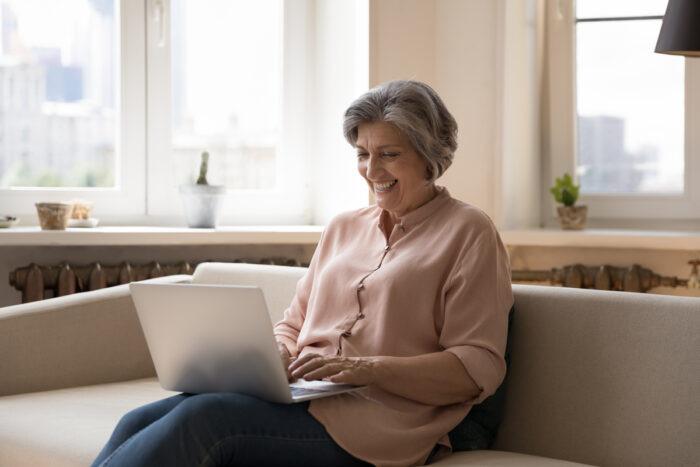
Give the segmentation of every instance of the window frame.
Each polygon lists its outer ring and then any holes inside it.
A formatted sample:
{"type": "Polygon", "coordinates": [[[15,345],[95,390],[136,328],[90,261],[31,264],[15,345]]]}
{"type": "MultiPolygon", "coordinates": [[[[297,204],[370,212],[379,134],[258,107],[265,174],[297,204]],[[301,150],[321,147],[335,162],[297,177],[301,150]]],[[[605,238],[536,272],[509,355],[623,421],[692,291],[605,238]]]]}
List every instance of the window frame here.
{"type": "MultiPolygon", "coordinates": [[[[119,79],[117,89],[117,109],[120,124],[115,139],[116,168],[114,188],[88,188],[0,187],[0,215],[13,215],[21,218],[23,226],[38,224],[34,203],[70,201],[76,199],[87,199],[95,203],[95,214],[104,224],[185,225],[185,217],[177,190],[168,179],[170,136],[170,118],[163,118],[163,109],[170,109],[170,0],[117,0],[114,5],[119,15],[119,79]],[[165,47],[158,44],[161,25],[156,20],[156,8],[162,8],[165,47]]],[[[300,109],[308,109],[313,101],[314,50],[312,46],[314,31],[314,0],[297,0],[293,3],[284,1],[283,32],[283,110],[277,169],[278,188],[274,190],[228,190],[219,224],[233,225],[308,224],[312,219],[310,166],[312,162],[308,149],[313,125],[305,123],[296,113],[300,109]]]]}
{"type": "Polygon", "coordinates": [[[96,216],[113,218],[117,219],[143,213],[145,209],[145,185],[146,181],[144,168],[145,154],[145,76],[146,72],[145,53],[143,45],[145,38],[145,18],[143,12],[143,3],[132,0],[122,0],[114,3],[119,21],[118,77],[116,94],[117,112],[119,123],[115,136],[115,153],[117,162],[115,168],[115,188],[61,188],[0,187],[0,204],[3,210],[0,214],[29,218],[24,220],[22,224],[31,224],[31,219],[36,217],[35,202],[61,202],[84,198],[93,201],[96,207],[96,216]]]}
{"type": "MultiPolygon", "coordinates": [[[[548,1],[546,18],[547,38],[547,77],[549,86],[545,104],[546,116],[543,131],[545,138],[545,182],[543,186],[542,198],[546,201],[543,221],[547,226],[556,224],[556,205],[548,191],[555,178],[566,172],[574,174],[578,148],[576,121],[576,37],[575,0],[548,1]]],[[[648,227],[674,223],[694,223],[700,215],[700,140],[697,129],[700,124],[700,60],[685,58],[685,116],[684,193],[677,195],[651,194],[581,194],[578,204],[587,205],[589,218],[594,225],[615,225],[615,220],[648,227]]]]}
{"type": "MultiPolygon", "coordinates": [[[[228,190],[223,205],[219,224],[229,225],[252,224],[307,224],[311,221],[309,177],[308,166],[312,163],[305,155],[308,145],[310,125],[296,115],[297,109],[307,109],[309,103],[312,64],[311,41],[312,6],[309,0],[298,0],[292,3],[283,1],[283,18],[282,111],[276,167],[277,188],[271,190],[228,190]],[[297,66],[302,62],[307,66],[297,66]]],[[[170,116],[171,98],[170,40],[159,43],[160,25],[154,21],[147,21],[146,59],[148,64],[147,85],[147,117],[148,137],[147,148],[148,156],[147,163],[148,185],[146,214],[167,223],[185,219],[177,188],[171,181],[171,165],[169,156],[171,149],[171,131],[169,118],[163,118],[164,109],[170,116]]],[[[159,0],[164,8],[164,33],[166,38],[170,38],[170,0],[159,0]]],[[[156,1],[148,1],[146,18],[154,18],[156,1]]]]}

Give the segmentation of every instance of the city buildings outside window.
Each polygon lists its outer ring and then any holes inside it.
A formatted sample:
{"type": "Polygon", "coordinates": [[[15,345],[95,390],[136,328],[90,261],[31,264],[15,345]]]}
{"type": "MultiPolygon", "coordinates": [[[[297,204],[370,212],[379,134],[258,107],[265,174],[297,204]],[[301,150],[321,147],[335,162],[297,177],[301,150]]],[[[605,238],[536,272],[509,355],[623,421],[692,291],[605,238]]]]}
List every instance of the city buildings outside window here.
{"type": "Polygon", "coordinates": [[[647,0],[636,2],[578,0],[576,5],[576,99],[578,142],[578,156],[576,170],[583,193],[653,193],[682,194],[684,187],[684,60],[653,53],[666,4],[665,0],[647,0]]]}
{"type": "Polygon", "coordinates": [[[118,84],[118,58],[119,24],[112,1],[67,0],[63,2],[51,2],[36,0],[1,0],[0,6],[0,132],[5,136],[0,143],[0,187],[114,187],[116,180],[116,157],[115,144],[118,127],[116,97],[118,84]]]}

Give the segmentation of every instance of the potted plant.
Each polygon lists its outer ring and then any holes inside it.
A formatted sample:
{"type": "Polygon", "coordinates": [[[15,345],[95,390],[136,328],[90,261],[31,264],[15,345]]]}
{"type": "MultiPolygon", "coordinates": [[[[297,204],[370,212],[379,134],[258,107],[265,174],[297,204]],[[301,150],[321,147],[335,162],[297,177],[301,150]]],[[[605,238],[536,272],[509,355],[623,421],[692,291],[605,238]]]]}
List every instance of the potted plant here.
{"type": "Polygon", "coordinates": [[[199,176],[195,184],[191,185],[184,185],[180,186],[180,192],[183,200],[183,204],[188,226],[192,228],[216,228],[223,197],[227,191],[224,185],[209,185],[207,181],[208,162],[209,156],[208,152],[202,152],[201,157],[199,176]]]}
{"type": "Polygon", "coordinates": [[[562,178],[556,178],[556,184],[550,190],[556,202],[563,205],[557,207],[560,223],[562,228],[568,230],[580,230],[584,228],[587,214],[587,206],[583,205],[575,205],[578,198],[580,185],[574,185],[572,178],[568,173],[565,173],[562,178]]]}

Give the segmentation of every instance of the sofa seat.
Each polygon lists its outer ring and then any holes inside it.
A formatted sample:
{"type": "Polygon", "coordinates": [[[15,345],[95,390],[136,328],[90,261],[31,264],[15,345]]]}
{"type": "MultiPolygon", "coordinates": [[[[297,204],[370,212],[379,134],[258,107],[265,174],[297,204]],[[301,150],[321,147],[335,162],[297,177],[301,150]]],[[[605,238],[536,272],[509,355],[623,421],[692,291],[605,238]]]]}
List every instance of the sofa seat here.
{"type": "Polygon", "coordinates": [[[133,408],[167,397],[176,393],[162,389],[155,377],[130,381],[8,396],[0,398],[0,417],[4,421],[0,426],[0,466],[20,467],[25,466],[60,467],[89,466],[106,442],[121,416],[133,408]]]}
{"type": "MultiPolygon", "coordinates": [[[[3,420],[0,430],[3,448],[0,452],[0,466],[32,466],[65,467],[90,464],[107,440],[122,415],[134,408],[178,393],[162,389],[155,377],[137,380],[17,395],[0,398],[0,410],[3,420]]],[[[541,457],[502,451],[474,451],[456,453],[431,465],[450,467],[469,465],[508,467],[562,467],[584,465],[541,457]]]]}
{"type": "Polygon", "coordinates": [[[462,467],[466,466],[491,467],[568,467],[585,466],[590,465],[561,460],[512,452],[493,450],[479,450],[477,451],[468,451],[453,453],[448,457],[429,465],[439,467],[462,467]]]}

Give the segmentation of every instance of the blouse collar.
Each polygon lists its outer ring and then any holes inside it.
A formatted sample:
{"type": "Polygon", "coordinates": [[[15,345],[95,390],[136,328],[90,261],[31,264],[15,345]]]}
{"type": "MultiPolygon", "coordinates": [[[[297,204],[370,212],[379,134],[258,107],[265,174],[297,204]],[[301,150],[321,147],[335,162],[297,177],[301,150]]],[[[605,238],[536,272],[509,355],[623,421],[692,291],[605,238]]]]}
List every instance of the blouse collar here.
{"type": "MultiPolygon", "coordinates": [[[[442,208],[451,198],[451,197],[446,187],[436,185],[437,195],[429,201],[421,206],[411,211],[399,218],[396,225],[404,231],[420,223],[442,208]]],[[[379,218],[378,225],[381,230],[381,223],[384,218],[389,215],[388,211],[381,208],[379,218]]]]}

